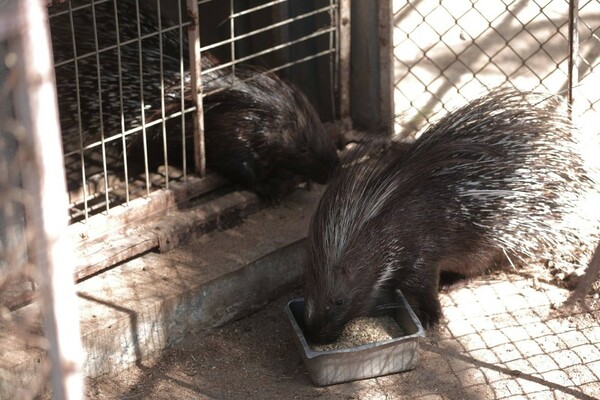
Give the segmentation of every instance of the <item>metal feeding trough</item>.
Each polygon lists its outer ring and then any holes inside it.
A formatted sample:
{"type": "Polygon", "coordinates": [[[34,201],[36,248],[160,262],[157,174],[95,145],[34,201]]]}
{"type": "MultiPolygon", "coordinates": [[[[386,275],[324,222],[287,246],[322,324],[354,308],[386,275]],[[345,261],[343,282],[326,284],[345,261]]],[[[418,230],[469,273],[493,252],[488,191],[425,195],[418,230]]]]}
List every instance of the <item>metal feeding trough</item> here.
{"type": "Polygon", "coordinates": [[[420,338],[425,336],[422,325],[401,292],[397,289],[396,296],[399,307],[391,309],[387,315],[393,318],[404,332],[404,336],[387,340],[339,350],[315,351],[309,346],[301,328],[303,319],[304,305],[304,299],[296,299],[289,302],[286,308],[286,312],[294,330],[294,338],[313,383],[319,386],[323,386],[350,381],[369,378],[409,370],[414,367],[418,359],[418,346],[420,338]]]}

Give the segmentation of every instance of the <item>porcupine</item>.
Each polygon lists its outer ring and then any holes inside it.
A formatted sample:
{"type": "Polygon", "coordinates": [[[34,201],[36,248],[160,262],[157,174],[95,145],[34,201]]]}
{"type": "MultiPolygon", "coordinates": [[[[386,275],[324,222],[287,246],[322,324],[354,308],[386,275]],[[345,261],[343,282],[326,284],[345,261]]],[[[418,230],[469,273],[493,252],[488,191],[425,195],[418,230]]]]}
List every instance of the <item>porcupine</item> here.
{"type": "MultiPolygon", "coordinates": [[[[273,74],[250,68],[237,67],[235,77],[217,69],[209,57],[202,57],[202,68],[211,72],[203,75],[204,101],[205,138],[207,167],[255,191],[264,198],[271,200],[279,198],[285,190],[283,183],[289,178],[298,175],[323,184],[339,161],[333,139],[325,130],[315,109],[300,90],[273,74]]],[[[138,46],[121,47],[120,55],[122,70],[126,130],[141,124],[140,93],[138,46]]],[[[179,31],[173,30],[162,33],[165,91],[165,110],[177,111],[181,108],[180,67],[179,46],[179,31]]],[[[120,132],[121,125],[118,92],[118,77],[111,74],[109,68],[103,68],[103,93],[113,94],[103,101],[104,131],[120,132]]],[[[154,46],[145,46],[142,56],[143,66],[151,66],[144,81],[148,83],[144,96],[148,100],[160,94],[160,75],[156,64],[159,58],[157,37],[154,46]]],[[[89,90],[93,97],[83,99],[84,108],[83,117],[86,127],[85,138],[97,140],[99,127],[97,90],[89,90]]],[[[151,170],[164,163],[162,127],[154,127],[147,131],[149,150],[155,149],[148,157],[151,170]]],[[[128,139],[126,147],[130,168],[143,166],[143,137],[139,134],[128,139]]],[[[182,140],[180,130],[181,119],[177,118],[168,122],[168,130],[177,134],[166,137],[169,149],[180,149],[182,140]]],[[[123,38],[136,38],[138,28],[136,19],[120,17],[119,32],[123,38]]],[[[96,25],[115,20],[113,6],[109,1],[108,6],[96,5],[96,25]]],[[[150,102],[144,111],[148,122],[161,117],[161,98],[150,102]]],[[[119,16],[135,16],[135,1],[118,1],[119,16]]],[[[73,95],[63,97],[61,115],[71,117],[76,103],[73,95]]],[[[145,35],[156,31],[156,20],[140,18],[140,34],[145,35]]],[[[74,133],[66,136],[77,139],[75,120],[63,118],[63,130],[74,133]]],[[[109,29],[99,29],[99,42],[114,43],[114,32],[109,29]]],[[[93,49],[93,32],[76,36],[82,38],[78,46],[93,49]]],[[[71,32],[61,32],[61,26],[56,26],[55,49],[64,49],[60,37],[71,32]]],[[[191,105],[189,92],[190,78],[187,72],[184,77],[186,107],[191,105]]],[[[178,151],[168,151],[169,162],[182,163],[182,154],[178,151]]],[[[78,23],[78,29],[93,28],[93,21],[87,21],[84,16],[78,23]]],[[[59,80],[59,94],[61,86],[73,87],[73,81],[59,80]]],[[[184,49],[188,48],[184,35],[184,49]]],[[[192,132],[191,124],[185,131],[192,132]]],[[[114,146],[122,151],[124,146],[114,146]]]]}
{"type": "MultiPolygon", "coordinates": [[[[445,116],[389,163],[355,161],[333,176],[311,220],[308,237],[310,255],[306,273],[305,333],[314,342],[327,342],[336,338],[347,321],[374,311],[381,298],[397,288],[402,291],[425,327],[439,323],[442,313],[437,291],[440,272],[447,271],[469,276],[480,274],[497,261],[553,257],[557,251],[571,252],[597,232],[599,216],[582,207],[599,200],[600,182],[598,171],[587,166],[583,156],[582,134],[572,124],[562,102],[557,98],[534,93],[504,89],[492,92],[445,116]]],[[[364,150],[353,155],[360,157],[364,150]]]]}
{"type": "Polygon", "coordinates": [[[294,176],[303,176],[323,185],[339,162],[333,138],[325,130],[315,110],[302,92],[273,75],[238,69],[236,76],[239,80],[232,86],[205,98],[206,157],[207,165],[227,176],[252,188],[264,197],[271,198],[279,197],[287,181],[294,176]]]}
{"type": "MultiPolygon", "coordinates": [[[[252,189],[266,200],[276,201],[289,190],[288,185],[296,175],[324,184],[339,162],[336,147],[332,136],[327,133],[315,110],[303,93],[291,84],[279,79],[276,75],[262,72],[254,68],[237,67],[235,77],[223,77],[232,83],[217,90],[203,98],[206,156],[207,166],[238,183],[252,189]]],[[[173,129],[178,132],[180,120],[174,120],[173,129]]],[[[188,152],[188,161],[192,163],[191,156],[188,152]]],[[[162,160],[160,153],[155,160],[162,160]]]]}

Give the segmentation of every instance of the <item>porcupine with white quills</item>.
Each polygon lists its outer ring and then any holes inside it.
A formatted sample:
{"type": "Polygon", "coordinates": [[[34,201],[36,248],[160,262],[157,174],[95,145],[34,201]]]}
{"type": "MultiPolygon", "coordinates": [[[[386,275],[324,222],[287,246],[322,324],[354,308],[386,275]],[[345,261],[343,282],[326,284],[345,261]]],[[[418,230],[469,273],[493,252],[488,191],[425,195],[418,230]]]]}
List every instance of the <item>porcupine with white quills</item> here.
{"type": "Polygon", "coordinates": [[[356,161],[367,152],[363,150],[354,155],[355,161],[338,172],[332,179],[320,202],[311,222],[308,236],[310,256],[306,274],[305,332],[315,343],[334,340],[349,320],[371,313],[382,298],[396,288],[401,289],[425,327],[439,323],[442,313],[437,291],[440,273],[446,271],[468,276],[479,274],[497,263],[516,262],[530,257],[547,258],[577,252],[581,242],[590,245],[598,231],[600,188],[600,174],[584,160],[584,135],[572,125],[565,104],[557,97],[506,89],[492,92],[445,116],[389,163],[356,161]]]}
{"type": "MultiPolygon", "coordinates": [[[[288,190],[285,182],[297,175],[323,184],[339,161],[333,139],[325,130],[315,109],[301,91],[273,74],[245,67],[237,67],[235,76],[216,69],[212,60],[204,55],[201,68],[210,72],[203,74],[205,137],[207,166],[269,200],[279,199],[288,190]]],[[[99,113],[95,58],[86,58],[79,61],[84,145],[100,141],[100,114],[106,138],[108,132],[117,133],[121,131],[120,101],[124,102],[125,130],[141,126],[139,59],[138,43],[131,43],[119,49],[122,74],[117,76],[117,50],[101,52],[103,112],[99,113]],[[119,78],[123,89],[122,99],[118,98],[119,78]],[[82,70],[92,71],[86,75],[82,70]]],[[[185,99],[185,108],[192,106],[189,88],[189,74],[185,73],[183,95],[180,86],[180,64],[182,56],[187,65],[187,41],[184,33],[184,53],[179,55],[179,33],[176,29],[162,32],[162,63],[166,114],[180,110],[182,95],[185,99]]],[[[142,54],[146,124],[161,117],[159,38],[151,35],[158,29],[155,14],[153,18],[140,18],[140,35],[147,35],[142,54]]],[[[76,105],[72,73],[64,79],[58,72],[59,103],[66,148],[78,149],[79,139],[77,132],[76,105]]],[[[141,134],[137,133],[127,138],[124,146],[121,139],[112,140],[108,148],[118,163],[123,152],[127,151],[129,168],[140,173],[144,162],[144,142],[141,134]]],[[[100,48],[115,42],[114,3],[98,3],[94,8],[100,48]]],[[[119,19],[119,32],[121,42],[137,38],[136,2],[132,0],[122,0],[117,3],[119,19]]],[[[95,50],[92,13],[83,13],[74,22],[77,30],[76,41],[81,53],[89,53],[95,50]]],[[[167,120],[167,141],[169,164],[182,165],[181,118],[167,120]]],[[[147,129],[148,166],[153,169],[164,163],[162,126],[147,129]]],[[[69,58],[70,49],[64,44],[71,34],[66,25],[56,23],[52,29],[55,53],[58,59],[69,58]]],[[[191,137],[192,128],[191,118],[186,118],[186,136],[191,137]]]]}

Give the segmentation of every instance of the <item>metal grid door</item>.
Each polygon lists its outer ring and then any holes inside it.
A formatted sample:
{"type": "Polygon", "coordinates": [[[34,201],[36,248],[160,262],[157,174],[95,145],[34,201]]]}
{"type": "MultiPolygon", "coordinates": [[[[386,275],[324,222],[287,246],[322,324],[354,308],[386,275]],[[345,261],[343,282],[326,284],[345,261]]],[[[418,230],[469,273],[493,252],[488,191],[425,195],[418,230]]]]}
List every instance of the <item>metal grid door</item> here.
{"type": "MultiPolygon", "coordinates": [[[[189,54],[217,60],[214,64],[202,68],[200,79],[219,70],[234,76],[237,64],[253,65],[267,72],[274,72],[300,86],[327,121],[338,116],[338,95],[339,3],[334,0],[299,1],[295,0],[256,1],[252,0],[151,1],[127,0],[73,0],[56,4],[50,11],[66,169],[69,188],[72,222],[87,221],[91,215],[110,212],[111,208],[123,204],[128,205],[136,197],[147,196],[158,188],[168,188],[171,181],[187,181],[194,170],[203,171],[203,165],[190,166],[185,155],[196,145],[196,153],[202,155],[201,137],[194,137],[193,118],[198,109],[190,92],[193,77],[200,71],[190,70],[189,54]],[[188,20],[188,8],[199,15],[199,35],[188,38],[188,30],[196,26],[188,20]]],[[[195,164],[204,163],[202,156],[195,164]]]]}

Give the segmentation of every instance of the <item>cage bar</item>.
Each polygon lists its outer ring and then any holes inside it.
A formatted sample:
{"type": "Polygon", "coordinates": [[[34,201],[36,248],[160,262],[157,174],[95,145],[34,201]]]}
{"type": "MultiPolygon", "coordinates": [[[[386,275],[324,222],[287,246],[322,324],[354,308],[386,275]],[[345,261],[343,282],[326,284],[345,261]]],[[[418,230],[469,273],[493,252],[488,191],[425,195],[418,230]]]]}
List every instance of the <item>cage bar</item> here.
{"type": "Polygon", "coordinates": [[[100,122],[99,130],[101,139],[100,144],[102,155],[102,160],[104,181],[105,201],[105,209],[108,213],[110,206],[107,165],[106,150],[106,145],[104,128],[103,107],[102,84],[100,66],[98,38],[98,26],[97,26],[95,9],[96,3],[92,3],[92,13],[94,36],[95,53],[97,70],[98,95],[99,113],[99,124],[100,122]]]}
{"type": "MultiPolygon", "coordinates": [[[[75,35],[71,1],[69,1],[69,19],[71,26],[71,36],[73,45],[74,63],[76,94],[76,101],[78,126],[78,130],[80,143],[80,147],[83,148],[84,142],[82,129],[81,102],[80,95],[79,72],[77,57],[77,48],[75,44],[75,35]]],[[[87,184],[84,152],[80,151],[80,156],[82,180],[84,215],[85,220],[87,220],[89,216],[88,203],[88,189],[87,184]]]]}
{"type": "Polygon", "coordinates": [[[339,75],[340,109],[339,114],[342,121],[348,130],[351,124],[350,111],[350,62],[351,12],[351,0],[340,0],[339,7],[339,17],[338,26],[339,32],[338,49],[339,59],[338,63],[339,67],[339,75]]]}
{"type": "Polygon", "coordinates": [[[145,109],[144,82],[143,70],[142,43],[143,36],[142,38],[140,15],[140,9],[139,0],[136,0],[136,16],[138,43],[138,56],[140,84],[140,112],[143,149],[144,175],[146,196],[149,196],[150,192],[150,178],[148,158],[148,146],[147,131],[145,109]]]}
{"type": "MultiPolygon", "coordinates": [[[[183,111],[180,116],[181,132],[181,139],[182,147],[181,151],[182,157],[182,165],[183,179],[186,180],[188,172],[187,169],[187,162],[186,151],[187,147],[186,140],[186,131],[185,114],[183,111]]],[[[179,0],[177,3],[177,19],[179,30],[179,54],[184,55],[184,42],[183,29],[184,25],[183,18],[182,5],[179,0]]],[[[179,105],[181,110],[185,110],[185,95],[185,69],[183,57],[180,57],[180,67],[179,71],[180,75],[180,103],[179,105]]],[[[196,67],[190,67],[190,71],[196,67]]]]}
{"type": "Polygon", "coordinates": [[[125,192],[125,204],[129,206],[129,176],[127,162],[127,148],[126,137],[124,134],[126,128],[125,125],[124,99],[123,90],[123,72],[121,60],[121,44],[119,24],[118,15],[117,0],[113,0],[113,5],[115,16],[115,26],[117,53],[118,84],[120,113],[121,137],[123,164],[125,192]]]}
{"type": "Polygon", "coordinates": [[[204,130],[202,98],[201,69],[200,56],[201,58],[199,19],[198,2],[194,0],[187,0],[187,7],[189,16],[191,20],[191,24],[188,31],[189,36],[190,50],[191,95],[195,102],[196,108],[194,116],[194,155],[196,171],[200,177],[204,177],[206,173],[206,167],[204,143],[204,130]]]}
{"type": "Polygon", "coordinates": [[[579,8],[579,0],[569,0],[569,43],[568,66],[567,97],[569,104],[573,105],[573,88],[579,80],[579,75],[577,67],[577,59],[579,47],[579,43],[578,22],[579,18],[578,14],[579,8]]]}
{"type": "Polygon", "coordinates": [[[82,348],[80,339],[77,303],[74,287],[72,251],[65,235],[67,226],[65,173],[63,167],[55,88],[46,11],[39,0],[26,0],[19,3],[20,10],[25,19],[21,32],[23,50],[22,61],[23,78],[21,90],[27,94],[27,102],[15,104],[16,113],[32,137],[23,139],[20,145],[29,146],[32,158],[26,161],[30,164],[22,170],[23,184],[29,194],[24,203],[28,217],[27,222],[35,233],[30,237],[33,260],[37,268],[37,281],[40,287],[44,312],[45,335],[49,343],[49,354],[51,362],[51,375],[55,399],[78,399],[83,397],[83,383],[81,373],[82,348]]]}

